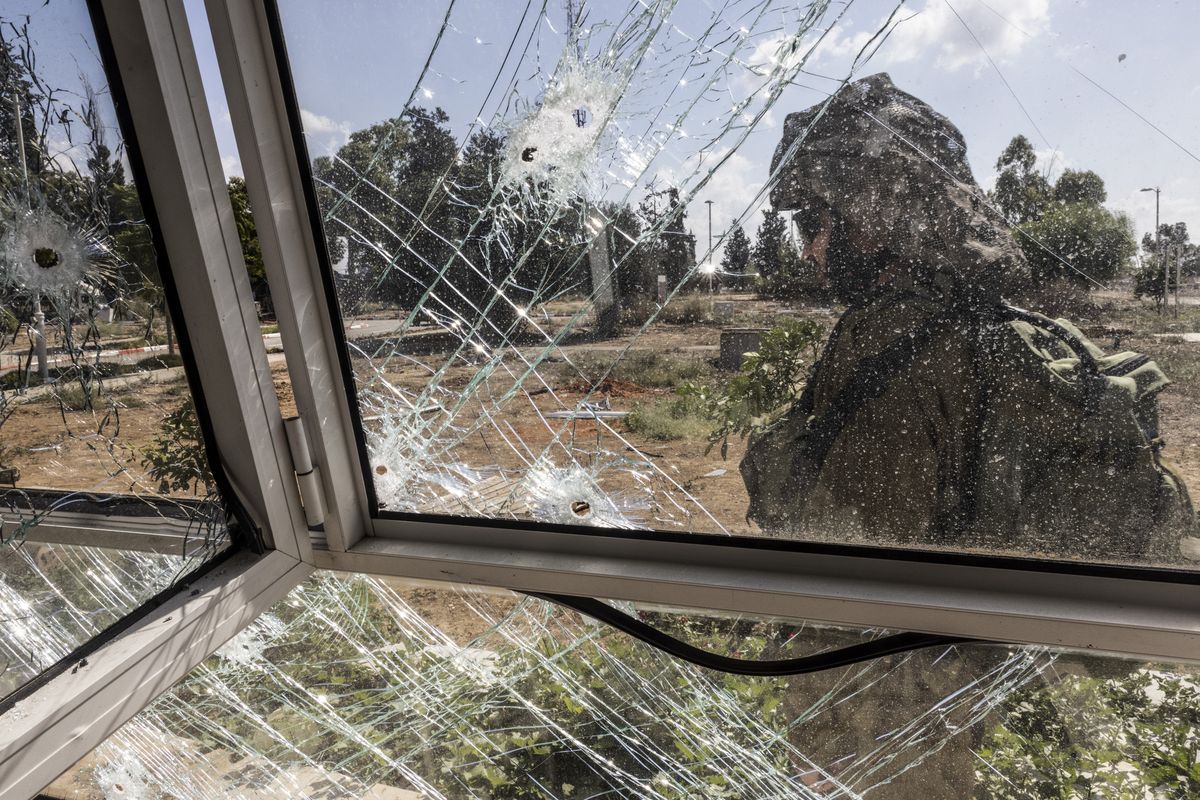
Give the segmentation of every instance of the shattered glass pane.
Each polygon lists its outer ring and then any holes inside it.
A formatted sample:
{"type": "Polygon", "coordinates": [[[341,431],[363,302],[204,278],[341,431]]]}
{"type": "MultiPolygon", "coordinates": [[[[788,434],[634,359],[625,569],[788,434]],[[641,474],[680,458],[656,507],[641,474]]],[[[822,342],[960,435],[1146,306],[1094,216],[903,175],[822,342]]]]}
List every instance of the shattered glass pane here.
{"type": "Polygon", "coordinates": [[[1200,255],[1185,226],[1200,204],[1200,160],[1182,135],[1200,120],[1160,78],[1162,69],[1200,71],[1196,50],[1186,41],[1159,42],[1161,31],[1194,29],[1200,10],[1167,3],[1142,4],[1136,21],[1033,1],[1000,8],[981,0],[845,3],[745,0],[716,3],[449,0],[437,3],[355,2],[333,16],[321,2],[288,2],[279,8],[361,415],[372,480],[381,513],[454,515],[612,528],[752,535],[1105,562],[1195,566],[1200,545],[1184,480],[1200,477],[1195,411],[1200,383],[1200,255]]]}
{"type": "MultiPolygon", "coordinates": [[[[318,573],[246,629],[47,789],[51,796],[160,798],[387,798],[391,800],[569,798],[928,798],[936,800],[1068,797],[1189,798],[1200,789],[1195,770],[1200,689],[1196,667],[1126,661],[1110,657],[1024,648],[965,646],[930,648],[818,674],[773,680],[707,672],[555,605],[502,592],[318,573]]],[[[880,633],[783,620],[732,619],[701,610],[629,609],[715,652],[775,659],[864,640],[880,633]]]]}
{"type": "Polygon", "coordinates": [[[155,254],[85,3],[8,2],[0,3],[0,618],[0,701],[228,546],[225,511],[210,473],[155,254]]]}

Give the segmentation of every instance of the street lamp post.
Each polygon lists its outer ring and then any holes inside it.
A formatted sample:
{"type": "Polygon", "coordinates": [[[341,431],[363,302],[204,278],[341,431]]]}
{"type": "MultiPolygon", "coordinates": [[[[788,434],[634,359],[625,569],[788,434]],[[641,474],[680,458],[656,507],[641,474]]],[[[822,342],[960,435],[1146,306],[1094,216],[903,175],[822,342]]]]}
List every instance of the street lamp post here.
{"type": "Polygon", "coordinates": [[[708,208],[708,268],[709,291],[711,296],[713,289],[713,277],[715,273],[715,266],[713,249],[712,230],[712,206],[714,201],[710,199],[705,201],[708,208]]]}
{"type": "Polygon", "coordinates": [[[1174,316],[1178,319],[1180,311],[1180,292],[1182,284],[1182,267],[1183,247],[1182,243],[1176,245],[1175,258],[1175,268],[1176,266],[1174,292],[1175,296],[1174,311],[1174,316]]]}
{"type": "Polygon", "coordinates": [[[705,201],[708,207],[708,247],[709,259],[711,260],[713,256],[712,245],[712,206],[714,201],[710,199],[705,201]]]}
{"type": "Polygon", "coordinates": [[[1155,195],[1156,214],[1155,219],[1155,259],[1156,267],[1161,265],[1163,270],[1163,277],[1162,298],[1160,308],[1160,313],[1165,310],[1168,300],[1168,283],[1169,267],[1162,262],[1160,218],[1160,200],[1161,188],[1156,186],[1143,188],[1139,191],[1145,192],[1153,191],[1155,195]]]}

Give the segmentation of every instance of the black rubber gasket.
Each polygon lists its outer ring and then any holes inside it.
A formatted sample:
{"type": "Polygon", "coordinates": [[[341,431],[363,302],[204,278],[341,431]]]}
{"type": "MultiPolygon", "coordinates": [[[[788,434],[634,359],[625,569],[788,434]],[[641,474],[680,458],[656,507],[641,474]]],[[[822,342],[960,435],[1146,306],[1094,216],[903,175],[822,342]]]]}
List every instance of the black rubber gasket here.
{"type": "Polygon", "coordinates": [[[648,645],[687,662],[709,669],[734,674],[763,677],[789,676],[818,672],[864,662],[895,654],[931,647],[973,643],[989,643],[982,640],[933,634],[904,632],[881,637],[871,641],[797,658],[774,660],[739,659],[710,652],[684,642],[614,607],[596,599],[544,593],[524,593],[530,596],[572,609],[613,627],[648,645]]]}

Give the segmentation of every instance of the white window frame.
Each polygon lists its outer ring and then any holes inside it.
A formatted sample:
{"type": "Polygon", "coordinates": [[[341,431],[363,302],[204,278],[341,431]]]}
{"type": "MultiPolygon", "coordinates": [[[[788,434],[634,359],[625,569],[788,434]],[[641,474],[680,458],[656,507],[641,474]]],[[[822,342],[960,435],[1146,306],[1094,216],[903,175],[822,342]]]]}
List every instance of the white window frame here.
{"type": "MultiPolygon", "coordinates": [[[[95,0],[103,12],[148,185],[153,200],[189,338],[223,468],[239,501],[269,550],[261,555],[240,551],[192,583],[176,587],[174,594],[67,670],[40,686],[0,717],[0,800],[32,797],[215,650],[312,573],[311,545],[247,276],[183,5],[176,0],[95,0]]],[[[141,549],[170,548],[169,531],[144,531],[110,518],[94,518],[91,543],[127,546],[140,537],[141,549]]],[[[49,515],[28,534],[31,540],[70,541],[87,535],[87,518],[59,513],[49,515]]]]}
{"type": "MultiPolygon", "coordinates": [[[[680,606],[1123,654],[1149,659],[1200,662],[1200,573],[1068,566],[1018,560],[802,545],[774,540],[755,542],[690,537],[549,531],[484,520],[372,518],[339,352],[266,5],[260,0],[205,0],[296,402],[319,474],[326,520],[321,533],[308,531],[252,301],[182,0],[93,0],[102,7],[193,345],[219,451],[238,496],[272,548],[264,555],[238,554],[89,656],[87,665],[54,679],[10,712],[0,729],[0,800],[30,796],[56,777],[317,568],[680,606]]],[[[46,535],[77,536],[78,520],[58,520],[46,535]]]]}
{"type": "MultiPolygon", "coordinates": [[[[660,602],[751,614],[779,614],[863,626],[879,626],[992,640],[1120,652],[1151,658],[1200,660],[1200,575],[1184,572],[1090,568],[1046,571],[1049,565],[1031,560],[944,557],[884,550],[877,557],[840,548],[777,549],[778,540],[733,547],[717,538],[683,541],[670,537],[533,530],[499,521],[372,518],[364,507],[353,516],[367,523],[314,547],[313,564],[321,568],[500,586],[517,590],[660,602]]],[[[262,246],[272,290],[284,278],[304,277],[300,290],[276,303],[307,310],[318,304],[323,312],[279,319],[289,365],[330,340],[317,255],[275,53],[266,3],[207,0],[209,19],[255,218],[271,217],[269,230],[282,239],[262,246]]],[[[323,348],[317,375],[323,380],[295,393],[303,418],[322,422],[307,429],[311,442],[323,435],[337,448],[326,472],[363,480],[343,387],[334,378],[338,357],[323,348]]],[[[350,493],[327,482],[326,502],[350,493]]],[[[365,490],[352,495],[364,504],[365,490]]],[[[294,382],[306,378],[293,369],[294,382]]]]}

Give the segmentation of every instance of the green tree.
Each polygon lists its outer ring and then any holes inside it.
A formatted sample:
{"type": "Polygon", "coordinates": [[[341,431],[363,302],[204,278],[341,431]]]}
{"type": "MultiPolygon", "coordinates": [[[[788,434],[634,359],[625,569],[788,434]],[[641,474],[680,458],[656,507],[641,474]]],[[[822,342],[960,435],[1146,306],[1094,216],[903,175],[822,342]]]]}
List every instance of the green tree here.
{"type": "Polygon", "coordinates": [[[1154,300],[1156,307],[1160,309],[1165,301],[1165,290],[1169,271],[1169,284],[1173,287],[1177,267],[1182,274],[1195,275],[1200,269],[1200,252],[1196,246],[1190,243],[1190,236],[1185,222],[1159,224],[1158,237],[1151,233],[1144,234],[1141,245],[1146,256],[1141,267],[1134,277],[1134,297],[1139,298],[1147,297],[1154,300]]]}
{"type": "Polygon", "coordinates": [[[87,170],[91,178],[92,196],[91,203],[98,222],[112,233],[112,227],[118,220],[114,214],[112,198],[115,187],[125,184],[125,173],[119,155],[112,152],[107,143],[106,129],[100,118],[95,92],[91,85],[85,82],[84,87],[85,94],[84,121],[90,136],[85,148],[87,170]]]}
{"type": "Polygon", "coordinates": [[[261,303],[269,301],[269,293],[261,249],[244,179],[235,175],[229,179],[227,187],[237,229],[240,244],[255,299],[261,303]]]}
{"type": "Polygon", "coordinates": [[[1043,178],[1032,171],[1034,156],[1027,140],[1018,135],[1000,158],[1010,176],[1023,176],[1025,192],[1011,196],[1015,199],[1006,211],[1023,220],[1016,228],[1017,240],[1030,264],[1035,286],[1040,288],[1062,279],[1086,289],[1115,278],[1135,255],[1136,247],[1131,220],[1123,213],[1115,213],[1102,206],[1108,195],[1103,179],[1092,170],[1065,169],[1051,188],[1043,178]]]}
{"type": "Polygon", "coordinates": [[[1000,210],[1011,224],[1018,225],[1038,219],[1051,196],[1051,189],[1045,177],[1035,171],[1036,155],[1030,141],[1024,135],[1017,135],[1008,144],[997,160],[996,167],[999,173],[991,196],[1000,210]]]}
{"type": "Polygon", "coordinates": [[[787,231],[787,222],[779,212],[773,209],[767,209],[763,211],[764,217],[756,233],[755,242],[751,250],[751,262],[761,279],[767,279],[781,268],[788,248],[795,250],[787,231]]]}
{"type": "Polygon", "coordinates": [[[1055,183],[1053,190],[1053,197],[1058,203],[1067,205],[1077,203],[1084,203],[1095,206],[1099,206],[1107,200],[1107,192],[1103,181],[1098,174],[1090,170],[1079,170],[1065,169],[1055,183]]]}
{"type": "Polygon", "coordinates": [[[1152,256],[1161,255],[1171,257],[1192,247],[1186,222],[1179,222],[1175,223],[1160,223],[1158,237],[1151,233],[1143,234],[1142,245],[1143,251],[1152,256]]]}
{"type": "Polygon", "coordinates": [[[23,192],[21,164],[23,160],[31,182],[42,173],[44,148],[41,143],[40,133],[35,115],[35,108],[39,100],[17,43],[7,39],[0,30],[0,102],[0,187],[9,190],[17,189],[23,192]],[[23,142],[16,136],[18,115],[23,142]]]}
{"type": "MultiPolygon", "coordinates": [[[[376,282],[375,299],[409,308],[415,305],[427,286],[449,264],[457,268],[460,262],[446,236],[456,202],[449,192],[456,167],[458,145],[448,126],[449,116],[440,108],[428,109],[417,107],[408,109],[402,116],[407,135],[394,171],[395,191],[390,202],[396,220],[395,229],[400,238],[394,235],[387,238],[388,248],[393,254],[394,264],[385,280],[376,282]]],[[[486,202],[472,210],[478,218],[478,209],[486,206],[486,202]]],[[[490,163],[497,163],[489,153],[490,163]]]]}
{"type": "Polygon", "coordinates": [[[656,290],[656,277],[651,260],[648,256],[649,249],[641,239],[643,232],[642,222],[636,210],[626,205],[614,205],[605,210],[609,220],[609,252],[615,266],[614,276],[617,282],[619,295],[624,301],[638,296],[653,297],[656,290]]]}
{"type": "Polygon", "coordinates": [[[483,129],[472,135],[451,174],[448,225],[454,239],[462,242],[462,252],[450,251],[451,264],[436,288],[440,297],[473,327],[478,320],[480,333],[485,339],[502,340],[518,327],[518,310],[567,292],[586,293],[592,290],[583,220],[584,207],[577,204],[562,205],[550,202],[547,187],[531,183],[515,191],[500,185],[506,143],[503,135],[483,129]]]}
{"type": "Polygon", "coordinates": [[[1164,296],[1164,271],[1162,262],[1155,260],[1148,259],[1143,261],[1133,276],[1133,294],[1136,299],[1148,298],[1153,300],[1156,309],[1161,311],[1166,298],[1164,296]]]}
{"type": "Polygon", "coordinates": [[[686,227],[686,211],[680,200],[678,188],[673,187],[668,190],[667,224],[662,232],[662,264],[670,286],[674,287],[683,282],[696,264],[696,238],[686,227]]]}
{"type": "Polygon", "coordinates": [[[123,266],[123,282],[131,286],[162,285],[157,263],[157,255],[151,234],[145,219],[136,187],[126,183],[113,183],[110,187],[109,202],[113,221],[110,229],[114,244],[113,248],[123,266]]]}
{"type": "Polygon", "coordinates": [[[639,213],[648,236],[647,247],[658,274],[666,274],[669,288],[673,289],[684,282],[695,263],[695,238],[685,227],[686,211],[680,201],[678,188],[671,187],[664,190],[649,193],[639,206],[639,213]]]}
{"type": "MultiPolygon", "coordinates": [[[[439,301],[426,303],[426,307],[443,314],[447,306],[470,327],[478,327],[480,336],[490,341],[502,341],[514,326],[517,316],[514,305],[527,305],[532,297],[522,282],[510,282],[516,269],[538,259],[525,249],[538,244],[528,241],[526,225],[515,224],[506,229],[504,208],[497,193],[505,141],[501,135],[485,129],[474,134],[468,142],[453,177],[449,227],[454,239],[462,242],[462,252],[457,254],[433,287],[439,301]]],[[[441,270],[443,262],[435,265],[441,270]]]]}
{"type": "Polygon", "coordinates": [[[720,264],[722,273],[730,275],[744,275],[747,271],[751,257],[751,251],[750,242],[743,228],[739,225],[733,228],[725,244],[724,252],[720,264]]]}
{"type": "Polygon", "coordinates": [[[1085,202],[1078,202],[1067,205],[1052,205],[1037,219],[1017,227],[1017,239],[1031,267],[1035,285],[1043,286],[1057,279],[1065,279],[1085,287],[1111,280],[1129,263],[1136,251],[1132,222],[1126,215],[1113,213],[1100,206],[1085,202]]]}
{"type": "Polygon", "coordinates": [[[330,257],[336,262],[346,258],[349,284],[338,295],[350,314],[366,296],[367,292],[390,269],[389,249],[384,247],[398,222],[396,209],[389,199],[398,196],[397,171],[409,138],[408,128],[400,118],[393,118],[352,133],[347,143],[340,148],[335,156],[323,156],[314,160],[313,173],[327,238],[331,245],[330,257]]]}

